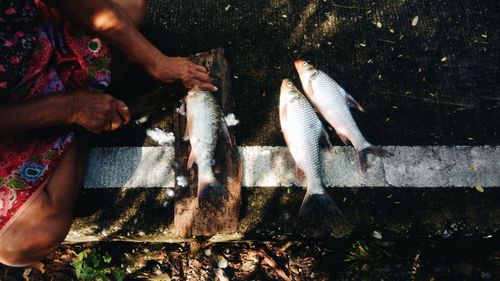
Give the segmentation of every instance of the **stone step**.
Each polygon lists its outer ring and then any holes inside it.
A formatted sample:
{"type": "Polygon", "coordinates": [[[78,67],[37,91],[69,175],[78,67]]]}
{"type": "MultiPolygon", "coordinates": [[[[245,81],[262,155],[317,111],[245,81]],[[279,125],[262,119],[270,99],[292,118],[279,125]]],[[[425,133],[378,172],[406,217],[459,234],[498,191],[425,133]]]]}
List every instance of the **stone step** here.
{"type": "MultiPolygon", "coordinates": [[[[387,150],[393,153],[392,157],[381,158],[368,156],[370,167],[365,174],[361,173],[356,161],[353,148],[349,147],[335,147],[330,151],[326,150],[322,152],[323,177],[325,185],[332,187],[359,187],[363,186],[380,187],[469,187],[479,185],[483,187],[493,187],[500,186],[500,147],[494,146],[385,146],[387,150]]],[[[84,183],[84,188],[134,188],[157,187],[172,188],[175,184],[175,169],[174,148],[169,146],[160,147],[96,147],[91,150],[89,166],[84,183]]],[[[286,147],[252,146],[239,148],[243,164],[243,174],[242,185],[246,187],[289,187],[293,185],[303,186],[303,183],[295,183],[294,163],[286,147]]]]}
{"type": "MultiPolygon", "coordinates": [[[[330,152],[324,151],[324,157],[325,175],[328,191],[343,211],[343,216],[325,219],[301,220],[298,213],[305,189],[293,185],[294,178],[293,163],[286,147],[239,147],[244,166],[243,191],[243,201],[238,232],[233,234],[210,237],[211,241],[225,241],[243,239],[274,240],[279,239],[322,239],[364,237],[374,234],[386,237],[411,237],[415,239],[456,235],[491,235],[500,228],[500,190],[492,187],[500,187],[499,168],[499,147],[458,147],[424,146],[416,147],[386,146],[395,156],[388,158],[368,158],[371,166],[364,177],[360,174],[351,147],[336,147],[330,152]]],[[[78,203],[76,217],[66,242],[81,242],[105,240],[128,241],[172,242],[188,241],[193,238],[181,238],[174,235],[172,230],[174,194],[181,191],[174,190],[174,152],[172,147],[121,147],[93,148],[90,155],[90,163],[83,190],[78,203]]]]}

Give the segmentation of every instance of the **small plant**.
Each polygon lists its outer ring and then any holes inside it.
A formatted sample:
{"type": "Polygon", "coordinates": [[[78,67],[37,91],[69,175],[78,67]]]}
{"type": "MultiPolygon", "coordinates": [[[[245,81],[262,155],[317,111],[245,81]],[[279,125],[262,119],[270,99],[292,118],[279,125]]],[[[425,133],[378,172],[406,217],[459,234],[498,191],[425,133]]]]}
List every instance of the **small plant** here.
{"type": "Polygon", "coordinates": [[[123,281],[125,277],[125,272],[121,269],[110,266],[112,258],[106,251],[103,255],[94,249],[91,250],[85,250],[77,254],[77,256],[71,264],[75,269],[76,276],[79,280],[88,281],[99,281],[97,280],[106,281],[123,281]]]}
{"type": "Polygon", "coordinates": [[[348,276],[355,277],[360,280],[368,281],[391,280],[390,275],[390,269],[394,263],[407,260],[407,258],[401,257],[382,248],[374,243],[358,241],[352,244],[350,252],[348,252],[344,261],[350,264],[344,271],[348,276]]]}

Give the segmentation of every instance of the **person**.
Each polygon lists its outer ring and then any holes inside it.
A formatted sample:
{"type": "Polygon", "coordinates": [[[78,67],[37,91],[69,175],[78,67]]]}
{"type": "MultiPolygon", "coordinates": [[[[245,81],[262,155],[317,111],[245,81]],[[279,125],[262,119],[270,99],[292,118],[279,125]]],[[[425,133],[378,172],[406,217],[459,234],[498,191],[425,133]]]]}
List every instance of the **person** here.
{"type": "Polygon", "coordinates": [[[79,189],[82,184],[86,165],[86,148],[85,135],[73,130],[75,125],[93,133],[114,131],[129,122],[130,116],[127,104],[105,92],[110,83],[111,66],[119,63],[111,60],[111,49],[141,67],[153,78],[162,83],[166,83],[180,79],[187,89],[194,87],[204,90],[215,91],[215,87],[206,69],[202,66],[191,63],[187,58],[167,56],[160,51],[142,35],[138,29],[146,16],[146,4],[144,0],[96,0],[76,1],[50,0],[0,0],[0,263],[12,266],[24,266],[38,261],[56,248],[65,238],[69,230],[79,189]]]}

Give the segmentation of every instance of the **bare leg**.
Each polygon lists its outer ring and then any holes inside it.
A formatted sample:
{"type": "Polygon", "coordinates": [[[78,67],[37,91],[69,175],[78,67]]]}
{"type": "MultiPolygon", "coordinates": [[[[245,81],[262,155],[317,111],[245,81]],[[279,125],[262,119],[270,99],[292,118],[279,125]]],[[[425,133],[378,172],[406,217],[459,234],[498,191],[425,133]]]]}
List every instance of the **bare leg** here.
{"type": "Polygon", "coordinates": [[[46,187],[28,207],[4,233],[0,239],[0,262],[13,266],[21,266],[37,262],[56,248],[65,239],[70,227],[77,197],[83,181],[87,159],[87,146],[81,143],[76,143],[65,154],[49,179],[45,182],[46,187]]]}

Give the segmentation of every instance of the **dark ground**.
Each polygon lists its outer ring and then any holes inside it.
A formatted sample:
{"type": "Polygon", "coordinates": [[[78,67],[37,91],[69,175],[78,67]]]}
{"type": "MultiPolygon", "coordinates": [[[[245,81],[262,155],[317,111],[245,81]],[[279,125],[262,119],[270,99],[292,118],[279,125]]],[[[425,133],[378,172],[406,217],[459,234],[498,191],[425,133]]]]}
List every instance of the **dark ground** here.
{"type": "MultiPolygon", "coordinates": [[[[499,2],[495,0],[425,1],[407,0],[359,1],[302,1],[284,0],[262,1],[176,1],[150,1],[149,20],[145,28],[147,36],[167,54],[186,55],[222,46],[232,67],[235,114],[241,122],[237,129],[237,140],[240,145],[284,145],[279,126],[277,106],[280,82],[283,78],[290,77],[299,85],[298,77],[293,68],[293,61],[298,58],[307,59],[330,75],[365,107],[367,114],[356,114],[356,119],[367,138],[377,145],[468,145],[499,144],[499,89],[500,33],[499,2]],[[412,22],[418,15],[418,22],[412,27],[412,22]]],[[[134,72],[118,92],[141,93],[156,86],[139,74],[134,72]]],[[[133,137],[123,137],[121,141],[128,145],[141,145],[145,136],[139,129],[132,132],[133,137]]],[[[336,137],[333,144],[342,144],[336,137]]]]}
{"type": "MultiPolygon", "coordinates": [[[[297,58],[305,58],[330,75],[365,107],[367,114],[356,114],[355,118],[368,139],[379,145],[499,145],[499,84],[500,2],[496,0],[420,1],[413,0],[349,1],[318,1],[269,0],[245,1],[212,0],[208,1],[150,0],[149,21],[144,29],[147,36],[165,52],[172,55],[187,55],[222,46],[232,67],[235,113],[240,122],[236,128],[238,145],[284,145],[280,130],[277,110],[279,83],[287,76],[299,84],[292,62],[297,58]],[[419,22],[411,26],[417,15],[419,22]]],[[[159,273],[160,280],[169,280],[164,274],[181,279],[199,280],[212,274],[214,265],[211,257],[205,255],[205,249],[211,249],[212,256],[224,256],[229,265],[224,271],[234,280],[281,280],[268,261],[258,254],[260,250],[270,255],[287,275],[299,280],[500,280],[500,242],[496,234],[459,235],[446,238],[407,237],[374,239],[368,232],[353,240],[225,243],[203,246],[192,244],[146,244],[108,243],[62,246],[46,260],[30,269],[13,269],[0,266],[0,280],[23,280],[23,274],[30,280],[68,280],[75,275],[69,263],[83,248],[95,248],[101,253],[109,251],[113,258],[111,264],[124,270],[131,264],[137,264],[130,271],[128,279],[133,280],[159,273]]],[[[144,131],[147,126],[159,126],[167,130],[171,127],[168,110],[154,115],[143,126],[130,126],[115,134],[101,136],[93,140],[94,145],[148,145],[144,131]]],[[[130,72],[128,82],[114,89],[128,97],[154,90],[158,86],[138,70],[130,72]]],[[[336,137],[333,144],[341,145],[336,137]]]]}

